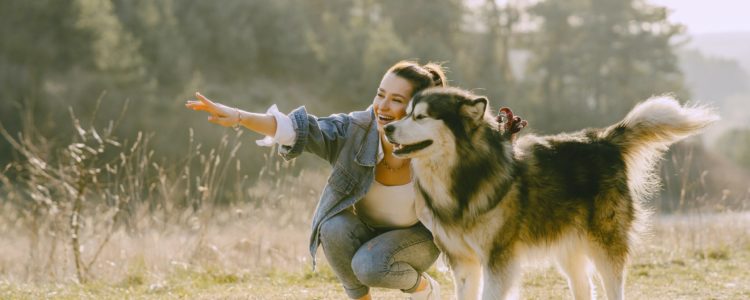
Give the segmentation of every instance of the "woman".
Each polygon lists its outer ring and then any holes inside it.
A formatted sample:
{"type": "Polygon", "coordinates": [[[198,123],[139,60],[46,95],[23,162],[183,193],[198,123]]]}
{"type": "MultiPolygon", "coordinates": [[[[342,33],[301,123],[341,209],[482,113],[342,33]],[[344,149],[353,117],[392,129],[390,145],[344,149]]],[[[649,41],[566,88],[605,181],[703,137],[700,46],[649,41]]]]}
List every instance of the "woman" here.
{"type": "MultiPolygon", "coordinates": [[[[411,299],[439,299],[439,285],[424,272],[435,262],[439,253],[430,233],[418,220],[414,208],[414,193],[409,160],[392,156],[393,147],[383,136],[383,126],[405,116],[408,102],[413,95],[429,87],[445,86],[446,80],[442,68],[435,64],[420,65],[409,61],[400,61],[387,70],[381,81],[372,104],[367,110],[320,118],[307,114],[304,107],[297,108],[288,115],[280,114],[273,105],[266,114],[248,112],[213,102],[196,92],[197,101],[188,101],[187,108],[209,112],[209,122],[229,127],[242,126],[267,136],[258,144],[269,145],[275,142],[280,144],[279,153],[288,161],[307,151],[328,160],[333,168],[313,218],[310,246],[314,268],[316,247],[321,243],[325,256],[351,299],[370,299],[369,287],[380,287],[398,289],[410,294],[411,299]]],[[[521,124],[518,118],[511,117],[508,125],[521,124]]]]}

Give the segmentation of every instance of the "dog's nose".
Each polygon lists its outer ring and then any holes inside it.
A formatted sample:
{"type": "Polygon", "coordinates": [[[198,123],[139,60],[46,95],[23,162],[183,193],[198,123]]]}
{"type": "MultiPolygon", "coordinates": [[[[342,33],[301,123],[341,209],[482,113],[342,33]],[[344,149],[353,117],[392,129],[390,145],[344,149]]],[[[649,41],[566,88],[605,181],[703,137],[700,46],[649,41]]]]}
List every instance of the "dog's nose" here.
{"type": "Polygon", "coordinates": [[[385,133],[388,134],[392,134],[395,130],[395,126],[391,125],[386,125],[384,128],[385,133]]]}

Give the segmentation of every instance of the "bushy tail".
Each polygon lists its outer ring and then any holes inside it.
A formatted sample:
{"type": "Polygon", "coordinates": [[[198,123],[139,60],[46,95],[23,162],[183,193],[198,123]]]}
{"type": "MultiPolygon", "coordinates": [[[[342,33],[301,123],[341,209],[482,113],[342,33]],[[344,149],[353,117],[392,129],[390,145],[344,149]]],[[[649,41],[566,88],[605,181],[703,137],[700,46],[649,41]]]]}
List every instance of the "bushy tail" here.
{"type": "Polygon", "coordinates": [[[655,164],[669,145],[694,134],[720,118],[710,109],[704,106],[681,106],[674,98],[667,96],[660,96],[645,101],[635,106],[622,121],[605,129],[603,133],[603,138],[612,142],[621,149],[627,170],[628,186],[634,201],[636,216],[629,233],[631,244],[638,244],[639,237],[648,231],[648,215],[652,212],[643,206],[646,200],[658,191],[659,179],[655,171],[655,164]]]}
{"type": "Polygon", "coordinates": [[[710,109],[704,106],[681,106],[674,98],[667,96],[660,96],[645,101],[635,106],[622,121],[610,127],[605,130],[605,138],[620,146],[624,153],[636,153],[644,151],[651,152],[651,150],[664,151],[669,145],[696,133],[720,118],[710,109]]]}
{"type": "Polygon", "coordinates": [[[604,138],[619,146],[623,154],[628,173],[628,184],[634,197],[640,202],[654,193],[659,185],[659,180],[654,171],[654,164],[661,156],[668,146],[680,140],[697,133],[720,118],[710,109],[704,106],[682,106],[673,98],[666,95],[649,99],[635,106],[622,121],[604,130],[604,138]]]}

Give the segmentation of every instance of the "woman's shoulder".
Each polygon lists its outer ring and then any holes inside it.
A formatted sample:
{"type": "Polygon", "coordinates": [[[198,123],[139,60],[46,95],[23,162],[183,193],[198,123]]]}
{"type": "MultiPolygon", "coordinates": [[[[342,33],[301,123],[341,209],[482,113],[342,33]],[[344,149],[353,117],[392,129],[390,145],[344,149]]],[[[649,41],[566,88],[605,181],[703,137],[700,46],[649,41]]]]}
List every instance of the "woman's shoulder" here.
{"type": "Polygon", "coordinates": [[[368,109],[361,111],[355,111],[348,114],[351,119],[352,124],[356,125],[363,129],[369,129],[372,123],[374,118],[373,108],[371,105],[368,109]]]}

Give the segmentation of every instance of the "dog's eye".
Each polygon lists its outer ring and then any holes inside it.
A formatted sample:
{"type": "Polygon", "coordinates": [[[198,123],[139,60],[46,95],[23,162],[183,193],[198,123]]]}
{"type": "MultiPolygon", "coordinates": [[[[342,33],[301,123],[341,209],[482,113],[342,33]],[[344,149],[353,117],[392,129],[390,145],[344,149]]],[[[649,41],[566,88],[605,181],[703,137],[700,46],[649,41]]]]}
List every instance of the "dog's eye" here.
{"type": "Polygon", "coordinates": [[[415,117],[416,120],[420,120],[425,118],[427,116],[421,115],[419,115],[415,117]]]}

